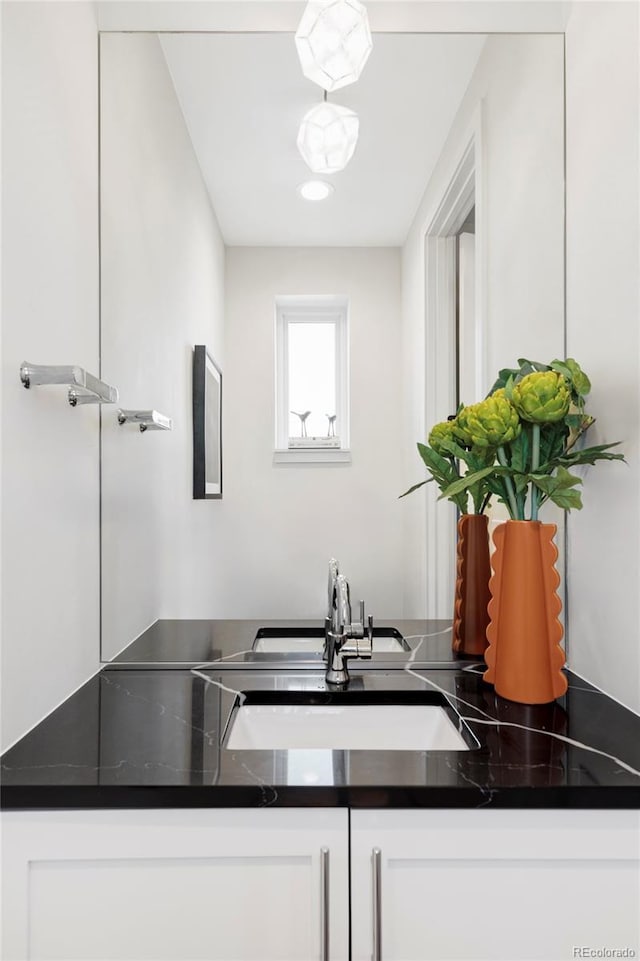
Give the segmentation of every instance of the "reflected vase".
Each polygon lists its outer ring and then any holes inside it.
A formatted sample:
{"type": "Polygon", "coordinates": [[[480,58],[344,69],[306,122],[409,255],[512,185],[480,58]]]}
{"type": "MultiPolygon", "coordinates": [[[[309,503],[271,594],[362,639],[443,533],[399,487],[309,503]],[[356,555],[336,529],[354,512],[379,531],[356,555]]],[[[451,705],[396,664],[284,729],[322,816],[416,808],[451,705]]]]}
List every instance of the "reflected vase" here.
{"type": "Polygon", "coordinates": [[[496,548],[491,560],[493,572],[490,582],[489,625],[487,630],[488,644],[485,654],[487,669],[483,679],[494,685],[497,693],[508,700],[524,704],[548,704],[567,691],[567,680],[561,670],[566,660],[560,644],[564,631],[558,617],[562,605],[557,593],[560,577],[555,566],[558,552],[553,540],[557,529],[555,524],[544,524],[538,521],[509,521],[496,527],[493,537],[496,548]]]}
{"type": "Polygon", "coordinates": [[[460,655],[482,656],[487,646],[486,632],[489,621],[488,615],[490,568],[488,528],[488,518],[481,514],[465,514],[460,517],[458,523],[457,562],[452,641],[452,651],[460,655]]]}

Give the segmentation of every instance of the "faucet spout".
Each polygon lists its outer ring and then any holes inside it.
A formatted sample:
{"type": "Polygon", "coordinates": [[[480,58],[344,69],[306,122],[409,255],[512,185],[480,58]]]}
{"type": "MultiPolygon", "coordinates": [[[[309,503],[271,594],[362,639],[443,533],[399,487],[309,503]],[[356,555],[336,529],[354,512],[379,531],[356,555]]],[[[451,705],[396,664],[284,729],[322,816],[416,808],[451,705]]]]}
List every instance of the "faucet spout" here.
{"type": "Polygon", "coordinates": [[[336,579],[335,604],[332,608],[332,617],[325,620],[325,645],[324,656],[327,662],[327,668],[325,677],[327,684],[336,687],[345,688],[349,682],[347,660],[351,658],[371,659],[373,647],[373,618],[369,615],[366,635],[364,624],[364,601],[360,601],[360,621],[352,623],[349,583],[343,575],[338,574],[336,579]]]}
{"type": "Polygon", "coordinates": [[[351,625],[351,614],[350,591],[348,581],[344,575],[339,574],[337,578],[336,588],[337,596],[336,602],[337,616],[337,621],[335,626],[349,632],[351,625]]]}

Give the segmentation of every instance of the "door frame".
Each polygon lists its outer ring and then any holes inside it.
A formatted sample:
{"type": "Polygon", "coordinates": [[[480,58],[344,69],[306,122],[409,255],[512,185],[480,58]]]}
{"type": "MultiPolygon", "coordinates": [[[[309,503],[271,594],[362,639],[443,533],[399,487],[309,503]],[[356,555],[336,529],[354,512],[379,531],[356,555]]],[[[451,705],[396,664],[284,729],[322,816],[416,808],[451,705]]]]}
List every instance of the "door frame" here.
{"type": "MultiPolygon", "coordinates": [[[[428,428],[455,412],[455,379],[451,376],[456,364],[456,261],[455,236],[474,205],[476,226],[475,309],[475,396],[479,401],[489,388],[486,382],[486,219],[483,144],[483,104],[481,100],[444,180],[445,185],[424,232],[425,326],[425,422],[428,428]]],[[[453,604],[457,519],[454,509],[437,503],[438,493],[431,484],[427,489],[426,522],[426,601],[428,616],[434,618],[450,618],[453,604]]]]}

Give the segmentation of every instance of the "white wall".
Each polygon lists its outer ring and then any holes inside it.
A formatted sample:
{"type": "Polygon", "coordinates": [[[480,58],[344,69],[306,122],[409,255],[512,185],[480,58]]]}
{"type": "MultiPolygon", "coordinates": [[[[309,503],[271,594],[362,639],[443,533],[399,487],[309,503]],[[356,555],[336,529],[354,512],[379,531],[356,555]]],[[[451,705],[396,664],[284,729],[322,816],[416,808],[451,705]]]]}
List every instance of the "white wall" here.
{"type": "MultiPolygon", "coordinates": [[[[502,0],[368,0],[367,7],[372,31],[494,32],[563,31],[567,4],[564,0],[516,0],[510,3],[502,0]]],[[[215,0],[206,4],[198,0],[165,0],[155,3],[144,0],[102,0],[98,5],[100,30],[241,30],[295,32],[305,5],[305,0],[215,0]]]]}
{"type": "Polygon", "coordinates": [[[323,617],[326,606],[327,561],[336,555],[351,583],[353,600],[365,597],[369,612],[378,617],[401,616],[401,540],[399,495],[402,491],[400,428],[400,254],[396,248],[237,248],[227,249],[225,362],[223,388],[224,432],[224,492],[221,542],[211,544],[216,573],[207,595],[203,589],[171,616],[280,617],[323,617]],[[345,294],[350,300],[351,465],[273,465],[275,392],[274,365],[275,297],[284,294],[345,294]]]}
{"type": "Polygon", "coordinates": [[[640,711],[640,395],[639,326],[640,322],[639,69],[640,40],[637,3],[575,3],[567,28],[567,319],[568,353],[577,357],[593,379],[590,407],[597,420],[588,437],[593,444],[620,440],[629,466],[602,463],[589,468],[584,477],[584,510],[569,517],[569,603],[571,668],[636,711],[640,711]]]}
{"type": "Polygon", "coordinates": [[[115,412],[103,411],[102,467],[103,657],[111,657],[160,616],[197,617],[194,583],[207,599],[218,575],[216,560],[221,502],[192,500],[192,445],[191,370],[193,345],[204,343],[224,370],[224,246],[157,36],[144,35],[103,35],[101,40],[102,206],[102,376],[119,387],[122,408],[156,409],[174,419],[173,432],[140,432],[135,426],[117,426],[115,412]]]}
{"type": "MultiPolygon", "coordinates": [[[[513,366],[519,356],[548,360],[563,354],[564,266],[563,37],[559,36],[493,36],[488,39],[403,249],[403,316],[406,405],[404,450],[411,455],[405,467],[407,482],[425,476],[415,449],[416,440],[425,438],[431,426],[452,413],[447,399],[434,410],[423,398],[430,395],[424,378],[433,361],[428,357],[425,336],[425,270],[424,237],[479,116],[482,151],[479,160],[483,210],[478,212],[477,244],[484,243],[486,266],[481,279],[484,340],[484,383],[479,397],[463,398],[465,404],[480,400],[502,366],[513,366]]],[[[425,497],[419,493],[407,498],[404,519],[407,542],[413,546],[405,555],[406,610],[422,617],[426,601],[426,582],[435,572],[426,568],[420,549],[424,528],[433,541],[436,512],[439,520],[454,508],[447,503],[434,504],[438,492],[429,484],[425,497]]],[[[439,542],[434,567],[451,566],[445,543],[439,542]]],[[[431,616],[450,617],[452,599],[448,598],[431,616]]]]}
{"type": "Polygon", "coordinates": [[[3,185],[2,357],[3,517],[2,546],[2,744],[7,747],[83,682],[98,668],[99,592],[99,524],[98,411],[93,407],[69,407],[65,387],[24,389],[19,380],[19,363],[78,364],[97,374],[98,364],[98,188],[97,29],[93,5],[74,3],[9,3],[3,3],[2,57],[3,185]]]}

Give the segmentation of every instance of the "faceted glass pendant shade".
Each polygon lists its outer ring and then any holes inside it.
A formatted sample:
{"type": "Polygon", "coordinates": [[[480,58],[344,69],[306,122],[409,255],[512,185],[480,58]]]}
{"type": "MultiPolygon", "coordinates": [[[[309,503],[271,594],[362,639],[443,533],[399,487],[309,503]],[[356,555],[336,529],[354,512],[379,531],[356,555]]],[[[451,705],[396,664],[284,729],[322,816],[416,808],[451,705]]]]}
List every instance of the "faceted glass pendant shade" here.
{"type": "Polygon", "coordinates": [[[360,0],[309,0],[295,37],[296,46],[304,75],[329,92],[339,89],[358,80],[372,48],[372,42],[366,9],[360,0]]]}
{"type": "Polygon", "coordinates": [[[314,173],[329,174],[342,170],[353,156],[358,138],[359,122],[357,113],[343,106],[327,102],[323,102],[309,110],[302,120],[297,140],[298,149],[306,163],[314,173]]]}

